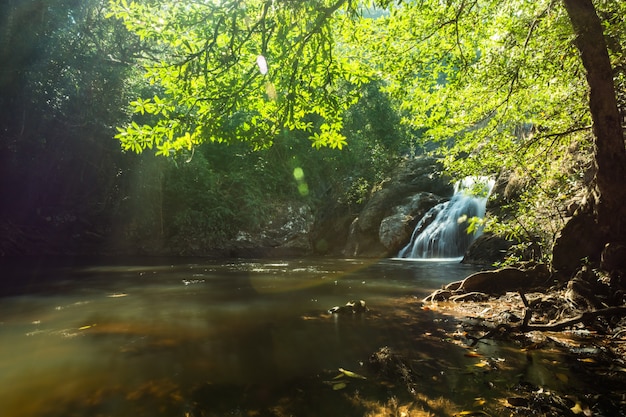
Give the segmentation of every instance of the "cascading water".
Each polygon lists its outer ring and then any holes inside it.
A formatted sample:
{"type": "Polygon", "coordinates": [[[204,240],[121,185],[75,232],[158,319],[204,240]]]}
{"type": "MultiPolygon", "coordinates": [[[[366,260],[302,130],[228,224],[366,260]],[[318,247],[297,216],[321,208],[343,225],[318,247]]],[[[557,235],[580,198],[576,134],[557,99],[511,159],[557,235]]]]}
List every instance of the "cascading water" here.
{"type": "Polygon", "coordinates": [[[480,228],[472,233],[468,233],[469,222],[473,217],[484,218],[487,199],[494,185],[494,181],[484,177],[467,177],[455,185],[455,193],[449,201],[437,205],[427,212],[417,225],[408,245],[399,252],[398,257],[403,258],[457,258],[462,257],[469,246],[481,232],[480,228]]]}

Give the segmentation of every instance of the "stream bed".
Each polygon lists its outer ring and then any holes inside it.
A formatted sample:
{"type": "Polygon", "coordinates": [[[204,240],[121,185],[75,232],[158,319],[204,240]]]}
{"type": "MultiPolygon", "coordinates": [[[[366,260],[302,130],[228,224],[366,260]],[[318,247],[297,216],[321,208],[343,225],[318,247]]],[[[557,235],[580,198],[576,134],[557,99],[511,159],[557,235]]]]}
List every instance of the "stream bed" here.
{"type": "Polygon", "coordinates": [[[476,350],[464,346],[458,323],[451,317],[423,308],[421,299],[431,291],[476,271],[455,261],[313,259],[212,261],[201,259],[145,260],[3,264],[0,308],[0,417],[117,416],[297,416],[452,415],[480,411],[520,383],[572,393],[583,389],[557,352],[528,353],[509,345],[495,342],[481,343],[476,350]],[[328,308],[363,299],[369,309],[366,313],[330,314],[328,308]],[[371,363],[377,352],[393,353],[388,363],[371,363]],[[457,328],[458,338],[450,338],[457,328]]]}

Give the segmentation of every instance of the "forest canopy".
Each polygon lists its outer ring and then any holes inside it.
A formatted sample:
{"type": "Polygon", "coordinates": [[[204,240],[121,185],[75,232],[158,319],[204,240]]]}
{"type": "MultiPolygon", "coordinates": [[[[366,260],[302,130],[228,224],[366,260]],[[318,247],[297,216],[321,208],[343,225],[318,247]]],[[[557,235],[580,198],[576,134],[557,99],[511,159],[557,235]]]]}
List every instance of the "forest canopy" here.
{"type": "MultiPolygon", "coordinates": [[[[116,135],[124,149],[139,152],[149,148],[161,156],[192,149],[202,142],[246,142],[256,149],[269,146],[281,135],[291,131],[308,136],[314,147],[342,148],[352,143],[344,124],[345,115],[362,98],[363,86],[374,81],[389,98],[405,129],[417,133],[414,143],[437,145],[436,152],[454,178],[469,175],[496,175],[507,169],[524,180],[524,191],[514,203],[517,216],[504,231],[508,236],[551,243],[564,220],[556,208],[588,179],[593,149],[592,126],[585,72],[566,7],[558,0],[457,0],[383,1],[364,3],[342,0],[307,1],[241,0],[206,1],[182,0],[178,2],[111,0],[111,16],[122,20],[128,29],[153,46],[141,60],[152,89],[130,103],[136,116],[116,135]],[[544,224],[537,228],[538,213],[544,224]]],[[[598,1],[594,4],[603,23],[619,92],[624,90],[623,14],[626,8],[622,2],[598,1]]],[[[493,228],[500,227],[495,216],[493,228]]]]}
{"type": "MultiPolygon", "coordinates": [[[[374,80],[381,82],[409,126],[423,132],[421,139],[455,144],[445,148],[451,159],[464,154],[464,170],[494,172],[503,165],[519,165],[516,159],[533,160],[574,133],[589,131],[591,125],[584,74],[568,16],[560,1],[507,1],[483,0],[380,2],[367,7],[352,1],[313,1],[233,0],[197,2],[192,0],[144,2],[113,0],[111,15],[123,20],[127,28],[154,46],[144,55],[145,76],[153,86],[151,93],[137,98],[130,103],[137,117],[118,132],[123,148],[137,152],[154,147],[162,156],[208,141],[226,142],[247,141],[255,147],[268,146],[283,130],[307,132],[314,146],[344,147],[349,141],[342,130],[344,112],[358,101],[362,84],[374,80]]],[[[619,37],[625,27],[620,18],[626,6],[612,2],[598,2],[609,36],[613,37],[615,67],[623,61],[619,37]]]]}
{"type": "MultiPolygon", "coordinates": [[[[86,227],[92,236],[106,236],[121,223],[137,239],[154,233],[167,238],[205,232],[218,237],[258,223],[272,201],[295,199],[319,207],[330,200],[348,202],[352,215],[401,158],[428,151],[444,162],[447,173],[456,179],[471,175],[507,176],[504,211],[493,211],[487,226],[508,238],[551,246],[566,221],[562,207],[585,199],[576,194],[600,173],[601,195],[620,201],[621,191],[608,183],[621,184],[621,126],[612,143],[599,131],[590,97],[615,97],[620,108],[624,108],[626,4],[607,0],[500,1],[492,0],[421,0],[361,2],[345,0],[169,0],[10,0],[0,5],[0,56],[5,64],[0,74],[2,189],[13,197],[1,208],[9,234],[24,235],[29,211],[36,211],[37,224],[57,235],[86,227]],[[586,27],[572,24],[573,9],[590,6],[600,25],[600,37],[588,42],[608,51],[608,77],[612,89],[591,95],[589,64],[580,48],[586,27]]],[[[604,218],[619,218],[613,204],[604,218]]]]}

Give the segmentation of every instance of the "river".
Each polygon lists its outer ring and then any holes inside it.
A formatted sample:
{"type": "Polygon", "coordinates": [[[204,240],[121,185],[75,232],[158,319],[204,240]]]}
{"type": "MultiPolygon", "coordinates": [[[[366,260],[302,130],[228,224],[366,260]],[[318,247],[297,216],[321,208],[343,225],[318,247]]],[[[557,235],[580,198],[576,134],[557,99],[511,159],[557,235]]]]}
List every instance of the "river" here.
{"type": "Polygon", "coordinates": [[[78,263],[30,263],[3,267],[0,310],[0,417],[124,416],[303,415],[365,415],[368,409],[363,399],[356,407],[353,398],[369,394],[383,402],[399,388],[373,382],[367,359],[382,346],[388,346],[400,354],[412,355],[421,383],[425,404],[434,398],[454,409],[466,408],[480,393],[473,387],[468,389],[466,367],[471,365],[467,350],[445,340],[441,329],[454,324],[421,307],[421,298],[443,284],[463,278],[475,269],[455,262],[438,261],[322,259],[294,260],[241,260],[215,261],[199,259],[147,260],[78,263]],[[371,311],[364,314],[330,315],[327,310],[353,300],[364,300],[371,311]],[[344,377],[345,386],[332,382],[340,367],[368,378],[344,377]]]}

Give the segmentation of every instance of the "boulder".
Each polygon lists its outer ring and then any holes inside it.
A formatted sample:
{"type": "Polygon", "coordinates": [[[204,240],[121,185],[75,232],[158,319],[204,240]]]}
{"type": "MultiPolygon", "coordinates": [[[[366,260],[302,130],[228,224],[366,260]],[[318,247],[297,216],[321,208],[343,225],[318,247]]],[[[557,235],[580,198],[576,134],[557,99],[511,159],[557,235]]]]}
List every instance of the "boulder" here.
{"type": "Polygon", "coordinates": [[[261,225],[258,232],[240,231],[230,243],[230,255],[240,257],[263,256],[300,256],[312,253],[312,245],[309,237],[313,222],[313,216],[309,205],[290,202],[283,204],[276,204],[272,211],[272,215],[261,225]]]}
{"type": "Polygon", "coordinates": [[[513,268],[508,267],[490,271],[482,271],[473,274],[464,279],[456,291],[462,293],[480,292],[492,295],[501,295],[507,292],[522,291],[527,291],[543,284],[550,278],[550,272],[545,264],[537,264],[527,269],[513,268]]]}
{"type": "Polygon", "coordinates": [[[383,246],[391,253],[397,253],[410,239],[416,224],[432,207],[440,203],[444,199],[429,192],[423,192],[414,195],[406,199],[405,203],[398,205],[393,209],[394,214],[386,217],[381,221],[379,229],[379,239],[383,246]]]}
{"type": "Polygon", "coordinates": [[[503,268],[498,270],[488,271],[483,271],[472,274],[463,280],[456,291],[463,293],[472,293],[477,292],[486,293],[494,295],[501,295],[508,291],[514,291],[529,284],[525,271],[515,268],[503,268]]]}
{"type": "Polygon", "coordinates": [[[441,166],[435,159],[426,157],[404,160],[388,180],[384,181],[372,192],[371,196],[357,217],[353,220],[343,254],[347,256],[362,256],[381,257],[394,255],[409,240],[412,229],[419,220],[432,206],[444,200],[441,196],[451,196],[453,189],[448,179],[441,174],[441,166]]]}
{"type": "Polygon", "coordinates": [[[551,275],[547,265],[542,263],[526,265],[523,269],[508,267],[495,270],[481,271],[470,275],[463,280],[450,283],[443,288],[434,292],[424,299],[425,302],[429,302],[449,300],[458,302],[471,300],[474,301],[481,301],[485,299],[489,296],[499,296],[509,292],[515,292],[519,291],[526,292],[545,287],[549,282],[551,275]]]}

